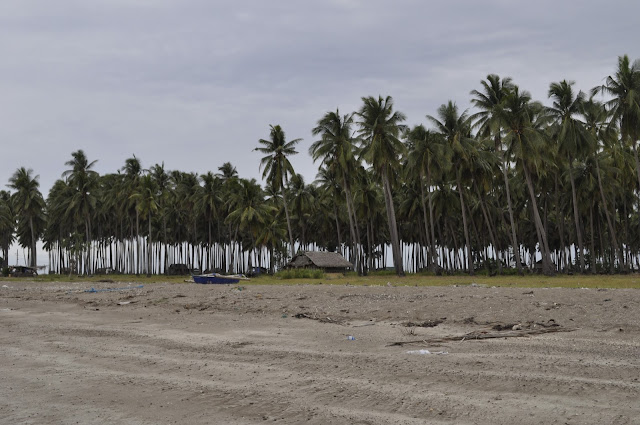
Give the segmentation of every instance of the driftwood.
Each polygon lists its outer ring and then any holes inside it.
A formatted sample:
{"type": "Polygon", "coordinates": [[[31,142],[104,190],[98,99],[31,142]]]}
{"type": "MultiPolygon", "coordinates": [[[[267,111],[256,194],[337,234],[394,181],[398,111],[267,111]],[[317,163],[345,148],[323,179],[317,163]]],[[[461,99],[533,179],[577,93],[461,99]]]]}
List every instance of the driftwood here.
{"type": "Polygon", "coordinates": [[[555,326],[551,327],[545,327],[530,329],[492,332],[488,331],[475,331],[462,335],[454,336],[450,336],[442,338],[416,340],[408,341],[399,341],[388,344],[388,346],[399,346],[419,344],[432,345],[447,342],[471,340],[477,340],[497,338],[523,337],[548,333],[555,332],[568,332],[575,331],[575,328],[563,328],[559,326],[555,326]]]}
{"type": "Polygon", "coordinates": [[[337,319],[333,319],[330,317],[320,317],[315,314],[311,315],[306,313],[299,313],[292,316],[299,319],[305,318],[306,319],[307,319],[319,321],[319,322],[324,323],[343,324],[343,320],[337,319]]]}
{"type": "Polygon", "coordinates": [[[434,327],[442,323],[447,319],[445,318],[440,318],[442,319],[429,320],[422,322],[405,322],[404,321],[403,326],[408,327],[434,327]]]}

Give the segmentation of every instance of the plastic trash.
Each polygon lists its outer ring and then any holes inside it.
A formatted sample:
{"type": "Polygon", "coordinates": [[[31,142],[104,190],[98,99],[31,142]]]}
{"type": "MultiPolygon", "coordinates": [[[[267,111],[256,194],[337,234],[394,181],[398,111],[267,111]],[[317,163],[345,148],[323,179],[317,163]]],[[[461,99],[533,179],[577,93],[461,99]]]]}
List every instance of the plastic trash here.
{"type": "Polygon", "coordinates": [[[354,336],[350,335],[348,335],[347,338],[347,340],[353,341],[357,339],[354,336]]]}
{"type": "Polygon", "coordinates": [[[449,353],[444,351],[434,352],[429,352],[431,351],[424,349],[420,349],[422,350],[413,350],[407,351],[407,354],[414,354],[425,355],[429,354],[438,355],[444,355],[449,353]]]}

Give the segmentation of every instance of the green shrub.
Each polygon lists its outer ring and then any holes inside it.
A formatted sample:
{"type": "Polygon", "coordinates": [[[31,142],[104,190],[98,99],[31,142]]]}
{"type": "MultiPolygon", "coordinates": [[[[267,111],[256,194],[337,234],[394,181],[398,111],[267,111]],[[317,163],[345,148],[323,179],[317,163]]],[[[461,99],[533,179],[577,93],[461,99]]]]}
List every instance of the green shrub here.
{"type": "Polygon", "coordinates": [[[275,274],[275,277],[281,279],[320,279],[324,277],[323,271],[319,269],[286,269],[288,270],[283,270],[275,274]]]}

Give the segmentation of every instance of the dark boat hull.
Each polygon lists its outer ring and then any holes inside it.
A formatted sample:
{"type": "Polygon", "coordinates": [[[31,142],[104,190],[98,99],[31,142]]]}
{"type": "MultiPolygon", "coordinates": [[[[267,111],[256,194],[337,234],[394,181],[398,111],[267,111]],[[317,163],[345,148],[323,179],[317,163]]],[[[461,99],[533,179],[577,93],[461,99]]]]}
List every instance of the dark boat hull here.
{"type": "Polygon", "coordinates": [[[194,282],[200,284],[231,284],[239,282],[240,278],[230,276],[212,275],[194,275],[193,278],[194,282]]]}

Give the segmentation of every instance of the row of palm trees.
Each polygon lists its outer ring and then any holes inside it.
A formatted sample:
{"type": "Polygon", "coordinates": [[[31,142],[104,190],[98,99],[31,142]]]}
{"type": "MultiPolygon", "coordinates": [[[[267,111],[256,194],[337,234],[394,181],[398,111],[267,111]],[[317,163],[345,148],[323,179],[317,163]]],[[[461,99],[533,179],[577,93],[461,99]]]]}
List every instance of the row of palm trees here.
{"type": "Polygon", "coordinates": [[[470,96],[475,113],[462,112],[451,100],[426,117],[430,125],[404,126],[405,115],[395,110],[392,97],[364,97],[360,109],[352,113],[327,112],[311,131],[315,138],[308,152],[320,166],[316,181],[307,185],[289,161],[301,139],[288,140],[280,125],[271,126],[268,138],[257,141],[265,187],[252,179],[240,178],[231,163],[222,164],[217,173],[198,174],[165,170],[163,163],[144,170],[138,157],[129,158],[118,172],[99,176],[82,150],[73,152],[65,170],[44,201],[32,170],[18,169],[8,183],[12,192],[0,191],[0,245],[5,263],[13,237],[30,250],[30,263],[36,265],[35,241],[43,239],[53,271],[92,273],[104,267],[127,273],[164,273],[170,263],[185,263],[194,268],[227,271],[245,271],[254,266],[280,268],[300,249],[335,249],[350,258],[359,274],[387,266],[387,246],[397,275],[418,271],[475,273],[479,268],[498,274],[509,268],[520,273],[535,269],[550,275],[557,272],[614,272],[637,270],[640,250],[639,206],[640,166],[636,145],[640,135],[640,63],[621,56],[615,73],[588,94],[575,90],[571,81],[551,82],[548,93],[551,105],[545,106],[508,79],[490,74],[470,96]]]}

